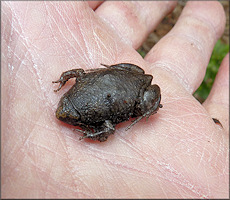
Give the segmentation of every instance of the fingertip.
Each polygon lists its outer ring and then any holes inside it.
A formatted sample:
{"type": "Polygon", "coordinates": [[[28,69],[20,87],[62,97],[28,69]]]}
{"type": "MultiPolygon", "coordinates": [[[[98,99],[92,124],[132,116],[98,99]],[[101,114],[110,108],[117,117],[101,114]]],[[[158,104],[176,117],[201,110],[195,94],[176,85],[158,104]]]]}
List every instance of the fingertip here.
{"type": "Polygon", "coordinates": [[[171,31],[156,44],[145,57],[145,60],[159,66],[159,65],[166,70],[171,72],[172,76],[176,79],[192,94],[200,85],[205,75],[206,68],[208,64],[215,44],[218,39],[224,31],[226,18],[222,5],[218,2],[210,2],[188,1],[181,14],[177,22],[171,31]]]}
{"type": "Polygon", "coordinates": [[[140,46],[147,37],[149,33],[151,33],[164,17],[174,9],[176,5],[176,1],[116,1],[107,1],[100,6],[96,11],[96,14],[108,23],[116,32],[122,40],[136,49],[140,46]]]}
{"type": "Polygon", "coordinates": [[[226,82],[228,85],[229,83],[229,53],[228,53],[223,60],[221,64],[220,71],[221,69],[219,77],[220,76],[221,76],[220,78],[220,82],[223,77],[225,83],[226,82]]]}
{"type": "Polygon", "coordinates": [[[217,118],[223,125],[223,127],[225,127],[229,126],[229,53],[228,53],[223,60],[220,67],[215,79],[213,86],[210,93],[208,97],[203,104],[204,108],[209,112],[211,117],[213,118],[217,118]]]}
{"type": "Polygon", "coordinates": [[[221,88],[219,87],[224,87],[224,88],[229,86],[229,52],[224,58],[222,62],[216,77],[215,80],[213,87],[216,88],[214,87],[221,88]]]}
{"type": "Polygon", "coordinates": [[[206,2],[198,1],[190,1],[186,4],[189,5],[185,7],[185,8],[186,12],[183,12],[187,15],[191,14],[196,13],[197,17],[199,17],[209,23],[213,28],[216,34],[216,39],[220,38],[224,31],[226,22],[226,18],[224,9],[221,3],[217,1],[206,2]],[[186,10],[188,7],[190,9],[186,10]],[[211,18],[212,20],[209,19],[211,18]]]}

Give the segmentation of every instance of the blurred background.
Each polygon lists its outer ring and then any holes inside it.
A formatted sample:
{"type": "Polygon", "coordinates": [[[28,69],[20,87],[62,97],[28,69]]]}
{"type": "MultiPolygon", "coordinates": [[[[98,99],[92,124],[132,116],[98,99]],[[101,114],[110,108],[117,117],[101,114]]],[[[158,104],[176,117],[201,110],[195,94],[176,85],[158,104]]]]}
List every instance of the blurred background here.
{"type": "MultiPolygon", "coordinates": [[[[221,62],[225,56],[229,51],[229,1],[220,1],[224,8],[226,16],[226,24],[224,33],[220,39],[217,42],[212,53],[212,55],[209,64],[207,68],[205,77],[201,85],[194,94],[195,98],[202,103],[207,97],[210,91],[219,67],[221,63],[221,62]]],[[[138,50],[139,53],[144,57],[153,46],[165,35],[170,31],[177,21],[180,14],[184,7],[186,3],[186,0],[179,0],[177,6],[171,14],[164,18],[162,22],[158,25],[157,29],[152,33],[151,33],[147,39],[143,44],[138,50]]]]}

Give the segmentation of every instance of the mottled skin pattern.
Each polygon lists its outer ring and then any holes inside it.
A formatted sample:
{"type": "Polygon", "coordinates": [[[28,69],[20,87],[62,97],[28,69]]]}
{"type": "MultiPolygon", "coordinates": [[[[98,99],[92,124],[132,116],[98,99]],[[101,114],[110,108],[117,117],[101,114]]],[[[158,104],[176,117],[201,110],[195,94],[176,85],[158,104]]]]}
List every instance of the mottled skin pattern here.
{"type": "Polygon", "coordinates": [[[79,131],[84,133],[84,136],[79,139],[90,138],[94,140],[106,141],[109,135],[113,134],[115,131],[115,125],[121,122],[127,121],[131,117],[139,117],[126,129],[128,129],[144,117],[148,117],[153,114],[155,114],[162,105],[160,103],[161,97],[159,85],[151,85],[152,76],[144,73],[144,71],[136,65],[125,63],[110,66],[101,64],[107,68],[92,69],[87,73],[82,69],[75,69],[62,73],[61,78],[53,83],[60,83],[59,87],[56,91],[60,90],[63,85],[71,78],[76,77],[76,82],[68,92],[64,94],[59,103],[56,113],[56,117],[60,120],[66,123],[83,128],[84,131],[77,129],[79,131]]]}

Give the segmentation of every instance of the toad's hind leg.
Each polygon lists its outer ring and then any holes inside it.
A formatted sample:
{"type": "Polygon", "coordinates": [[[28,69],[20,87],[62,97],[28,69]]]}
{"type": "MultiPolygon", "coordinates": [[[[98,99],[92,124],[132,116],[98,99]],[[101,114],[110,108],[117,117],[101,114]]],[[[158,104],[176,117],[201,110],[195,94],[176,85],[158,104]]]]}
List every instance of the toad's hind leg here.
{"type": "Polygon", "coordinates": [[[81,140],[85,138],[90,138],[94,140],[99,140],[97,141],[103,142],[107,140],[108,136],[114,133],[115,132],[115,128],[113,124],[110,122],[112,121],[106,120],[101,127],[97,130],[94,131],[96,132],[92,132],[88,130],[82,131],[77,129],[77,131],[84,133],[84,136],[80,137],[79,139],[81,140]]]}
{"type": "Polygon", "coordinates": [[[126,131],[136,124],[138,122],[143,118],[146,117],[147,120],[150,116],[151,115],[156,114],[159,108],[162,108],[163,106],[164,105],[160,104],[160,99],[162,98],[159,98],[157,102],[156,102],[154,107],[145,113],[141,116],[135,119],[125,130],[126,131]]]}
{"type": "Polygon", "coordinates": [[[124,70],[128,71],[133,72],[144,74],[144,70],[138,66],[133,64],[127,63],[119,63],[121,64],[110,65],[100,64],[108,68],[112,68],[117,69],[124,70]]]}
{"type": "Polygon", "coordinates": [[[51,82],[54,83],[60,83],[60,84],[57,90],[53,90],[56,92],[60,90],[70,78],[74,78],[75,77],[77,78],[83,75],[84,74],[85,74],[84,70],[82,69],[71,69],[73,70],[66,71],[62,73],[59,79],[59,80],[51,82]]]}

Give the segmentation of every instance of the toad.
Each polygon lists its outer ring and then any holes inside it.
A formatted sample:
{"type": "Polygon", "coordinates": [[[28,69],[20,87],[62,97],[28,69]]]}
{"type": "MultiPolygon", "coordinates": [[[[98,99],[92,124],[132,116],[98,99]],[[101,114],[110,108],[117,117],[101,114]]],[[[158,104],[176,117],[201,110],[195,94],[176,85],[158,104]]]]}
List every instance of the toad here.
{"type": "Polygon", "coordinates": [[[110,65],[100,64],[106,67],[87,70],[79,69],[73,69],[62,73],[59,80],[52,82],[61,84],[55,92],[60,90],[70,78],[76,78],[76,82],[69,91],[64,94],[61,98],[56,111],[56,118],[68,124],[80,127],[84,130],[76,129],[76,130],[83,133],[83,136],[79,139],[88,138],[93,140],[97,140],[101,142],[106,141],[109,135],[114,134],[116,125],[132,118],[137,118],[125,129],[127,130],[143,118],[147,118],[151,115],[156,113],[163,106],[160,104],[161,98],[160,88],[157,84],[151,85],[152,75],[145,74],[144,70],[136,65],[127,63],[119,63],[121,64],[110,65]]]}

